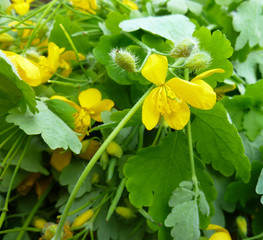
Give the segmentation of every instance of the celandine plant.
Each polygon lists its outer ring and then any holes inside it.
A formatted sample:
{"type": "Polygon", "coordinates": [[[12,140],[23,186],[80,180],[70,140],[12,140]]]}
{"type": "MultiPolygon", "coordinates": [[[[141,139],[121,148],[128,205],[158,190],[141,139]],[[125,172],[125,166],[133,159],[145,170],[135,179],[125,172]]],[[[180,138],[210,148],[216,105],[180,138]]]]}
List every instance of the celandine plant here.
{"type": "Polygon", "coordinates": [[[82,240],[86,239],[99,240],[204,240],[259,239],[263,238],[262,215],[263,209],[261,196],[263,192],[262,164],[263,100],[262,41],[263,31],[260,27],[263,4],[258,0],[238,1],[184,1],[74,0],[64,1],[2,0],[0,4],[0,165],[0,228],[1,239],[34,240],[82,240]]]}

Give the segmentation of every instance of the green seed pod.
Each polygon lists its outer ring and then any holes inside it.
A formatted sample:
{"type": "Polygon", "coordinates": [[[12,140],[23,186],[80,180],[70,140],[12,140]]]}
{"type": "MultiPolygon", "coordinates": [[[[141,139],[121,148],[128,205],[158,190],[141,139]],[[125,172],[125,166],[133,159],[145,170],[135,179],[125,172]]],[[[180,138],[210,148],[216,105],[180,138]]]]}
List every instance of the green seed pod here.
{"type": "Polygon", "coordinates": [[[185,63],[185,67],[190,69],[193,70],[199,70],[207,68],[210,64],[212,59],[210,55],[206,52],[202,51],[203,52],[198,52],[190,55],[186,60],[185,63]]]}
{"type": "Polygon", "coordinates": [[[122,49],[113,49],[110,54],[110,55],[112,59],[117,65],[118,66],[123,69],[127,71],[128,72],[135,72],[136,70],[136,57],[130,52],[126,50],[122,49]]]}
{"type": "Polygon", "coordinates": [[[189,57],[192,52],[194,48],[198,46],[198,43],[196,39],[188,39],[188,38],[183,40],[171,50],[171,56],[175,58],[179,58],[184,57],[184,58],[189,57]]]}
{"type": "Polygon", "coordinates": [[[107,167],[109,162],[109,157],[107,153],[105,152],[103,152],[100,158],[100,164],[104,171],[107,167]]]}

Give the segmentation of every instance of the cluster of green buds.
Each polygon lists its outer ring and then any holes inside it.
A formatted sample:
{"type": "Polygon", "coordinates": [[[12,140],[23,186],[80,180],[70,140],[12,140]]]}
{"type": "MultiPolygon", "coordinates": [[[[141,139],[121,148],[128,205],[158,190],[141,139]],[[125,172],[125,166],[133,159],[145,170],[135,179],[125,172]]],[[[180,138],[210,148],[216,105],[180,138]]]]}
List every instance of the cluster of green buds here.
{"type": "Polygon", "coordinates": [[[191,70],[196,70],[196,71],[207,68],[210,64],[212,59],[209,53],[200,50],[198,41],[194,38],[188,38],[183,40],[178,44],[171,50],[170,55],[175,58],[184,58],[184,67],[188,68],[191,70]]]}
{"type": "Polygon", "coordinates": [[[127,50],[123,49],[118,49],[114,48],[110,53],[110,55],[114,63],[115,64],[122,69],[128,72],[135,72],[136,70],[136,65],[137,57],[131,52],[127,50]]]}

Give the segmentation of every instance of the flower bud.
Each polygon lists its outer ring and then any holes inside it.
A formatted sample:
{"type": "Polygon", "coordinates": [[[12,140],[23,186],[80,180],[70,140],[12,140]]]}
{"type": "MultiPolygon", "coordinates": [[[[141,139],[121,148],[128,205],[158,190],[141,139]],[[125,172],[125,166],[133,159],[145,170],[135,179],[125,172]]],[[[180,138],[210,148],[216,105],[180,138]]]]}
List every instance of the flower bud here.
{"type": "Polygon", "coordinates": [[[129,72],[135,72],[136,70],[136,57],[130,52],[126,50],[122,49],[113,49],[110,53],[110,55],[113,61],[121,68],[129,72]]]}
{"type": "Polygon", "coordinates": [[[41,228],[40,229],[44,228],[47,223],[47,221],[41,218],[36,218],[33,222],[33,226],[37,228],[41,228]]]}
{"type": "Polygon", "coordinates": [[[136,215],[130,208],[126,207],[116,207],[116,210],[115,210],[117,214],[127,219],[135,218],[136,216],[136,215]]]}
{"type": "Polygon", "coordinates": [[[93,209],[89,209],[89,210],[81,214],[77,217],[75,219],[73,222],[71,227],[79,227],[81,226],[89,220],[91,219],[91,218],[94,214],[94,213],[93,209]]]}
{"type": "Polygon", "coordinates": [[[94,173],[92,176],[91,182],[93,183],[91,184],[97,184],[99,181],[100,177],[98,173],[94,173]]]}
{"type": "Polygon", "coordinates": [[[185,63],[185,67],[194,70],[199,70],[207,68],[210,64],[212,59],[210,55],[206,52],[202,51],[203,52],[198,52],[190,55],[186,60],[185,63]]]}
{"type": "Polygon", "coordinates": [[[103,152],[100,158],[100,164],[104,171],[107,167],[109,162],[109,157],[107,153],[105,152],[103,152]]]}
{"type": "Polygon", "coordinates": [[[238,216],[236,220],[236,225],[237,223],[238,230],[241,236],[244,237],[247,235],[247,223],[245,218],[241,216],[238,216]]]}
{"type": "Polygon", "coordinates": [[[180,43],[171,50],[171,56],[175,58],[185,57],[189,57],[193,50],[198,44],[199,43],[195,40],[197,39],[187,39],[189,38],[182,40],[180,43]]]}
{"type": "Polygon", "coordinates": [[[108,146],[106,149],[106,151],[108,154],[118,158],[121,158],[123,154],[122,147],[121,149],[120,145],[115,142],[112,141],[108,146]]]}

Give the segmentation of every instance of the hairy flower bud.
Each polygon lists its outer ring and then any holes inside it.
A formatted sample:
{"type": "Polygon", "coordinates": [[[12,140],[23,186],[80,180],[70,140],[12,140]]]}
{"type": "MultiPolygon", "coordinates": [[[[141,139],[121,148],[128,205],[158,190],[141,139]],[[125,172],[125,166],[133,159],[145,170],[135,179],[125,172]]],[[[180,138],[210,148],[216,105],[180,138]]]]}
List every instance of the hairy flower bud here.
{"type": "Polygon", "coordinates": [[[112,141],[108,146],[106,149],[106,150],[108,154],[118,158],[121,158],[123,153],[122,149],[119,144],[116,144],[118,143],[112,141]]]}
{"type": "Polygon", "coordinates": [[[186,60],[185,63],[185,67],[194,70],[199,70],[207,68],[210,64],[212,59],[210,55],[206,52],[202,51],[203,52],[198,52],[190,55],[186,60]]]}
{"type": "Polygon", "coordinates": [[[183,40],[171,50],[171,56],[175,58],[185,57],[189,57],[192,52],[194,48],[194,47],[198,46],[198,43],[196,39],[190,39],[188,38],[183,40]]]}
{"type": "Polygon", "coordinates": [[[122,49],[113,49],[110,53],[110,55],[113,61],[121,68],[129,72],[135,72],[136,70],[136,57],[130,52],[126,50],[122,49]]]}

